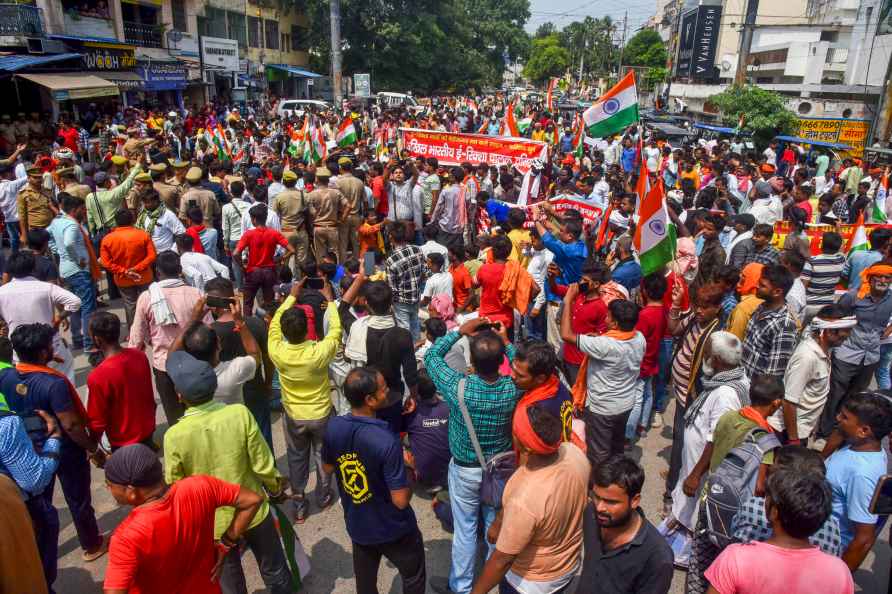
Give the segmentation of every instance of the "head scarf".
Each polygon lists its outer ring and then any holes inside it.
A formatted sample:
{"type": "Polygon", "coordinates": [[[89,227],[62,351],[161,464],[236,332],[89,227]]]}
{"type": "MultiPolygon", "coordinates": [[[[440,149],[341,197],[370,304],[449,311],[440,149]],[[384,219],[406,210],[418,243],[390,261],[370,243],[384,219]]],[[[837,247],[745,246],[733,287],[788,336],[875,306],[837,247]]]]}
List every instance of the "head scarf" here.
{"type": "Polygon", "coordinates": [[[780,177],[774,177],[769,180],[769,184],[771,185],[773,191],[777,193],[783,191],[784,187],[784,179],[780,177]]]}
{"type": "Polygon", "coordinates": [[[435,296],[431,299],[430,306],[446,324],[448,330],[451,330],[457,326],[457,322],[455,320],[455,314],[452,297],[450,295],[440,294],[435,296]]]}
{"type": "Polygon", "coordinates": [[[776,169],[775,166],[771,165],[772,164],[765,163],[760,166],[760,171],[764,173],[774,173],[776,169]]]}
{"type": "Polygon", "coordinates": [[[105,474],[108,482],[119,485],[139,487],[150,487],[158,484],[163,481],[162,465],[156,453],[150,448],[142,444],[132,444],[118,449],[107,461],[105,467],[105,474]]]}
{"type": "Polygon", "coordinates": [[[764,268],[763,264],[753,262],[747,265],[742,269],[737,287],[737,290],[740,296],[749,295],[755,293],[764,268]]]}
{"type": "Polygon", "coordinates": [[[837,329],[844,329],[851,328],[857,325],[857,318],[853,315],[835,319],[826,319],[816,316],[811,320],[811,325],[814,330],[837,329]]]}
{"type": "MultiPolygon", "coordinates": [[[[512,431],[518,442],[526,449],[535,454],[542,455],[552,454],[558,450],[561,444],[561,438],[552,444],[545,443],[531,425],[528,413],[528,407],[534,405],[538,400],[534,398],[524,398],[522,406],[518,405],[512,418],[512,431]]],[[[539,400],[549,398],[557,392],[558,386],[557,376],[552,375],[543,387],[539,400]]]]}
{"type": "Polygon", "coordinates": [[[892,266],[881,264],[875,264],[862,271],[861,275],[862,283],[858,293],[858,298],[864,298],[869,294],[870,290],[869,282],[872,277],[881,275],[892,276],[892,266]]]}
{"type": "Polygon", "coordinates": [[[613,301],[618,299],[625,300],[629,300],[629,295],[628,291],[624,286],[619,284],[614,281],[610,281],[601,285],[599,291],[600,298],[604,301],[605,305],[609,305],[613,301]]]}

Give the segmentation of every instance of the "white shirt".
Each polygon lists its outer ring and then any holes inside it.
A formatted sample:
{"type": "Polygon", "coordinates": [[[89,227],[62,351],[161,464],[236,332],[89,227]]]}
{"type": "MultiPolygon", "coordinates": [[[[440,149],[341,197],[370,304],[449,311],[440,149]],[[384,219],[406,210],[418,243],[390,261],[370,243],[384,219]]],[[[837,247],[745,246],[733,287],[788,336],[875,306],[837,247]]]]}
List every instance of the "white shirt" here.
{"type": "Polygon", "coordinates": [[[256,369],[256,360],[250,356],[240,356],[228,361],[219,363],[214,369],[217,379],[217,388],[214,394],[215,400],[229,404],[244,404],[243,395],[243,385],[255,377],[256,369]]]}
{"type": "Polygon", "coordinates": [[[17,223],[19,219],[17,204],[17,196],[19,191],[28,183],[28,177],[24,177],[13,180],[0,181],[0,212],[1,210],[6,223],[17,223]]]}
{"type": "MultiPolygon", "coordinates": [[[[277,231],[281,231],[281,223],[279,217],[272,209],[268,209],[266,226],[277,231]]],[[[241,232],[243,235],[246,231],[254,228],[254,226],[248,211],[247,211],[242,215],[241,222],[241,232]]]]}
{"type": "Polygon", "coordinates": [[[610,190],[609,184],[605,180],[601,179],[594,184],[592,191],[589,195],[589,200],[595,200],[601,204],[606,206],[608,197],[610,190]]]}
{"type": "Polygon", "coordinates": [[[659,164],[660,150],[656,147],[645,147],[643,151],[646,159],[646,164],[648,171],[652,172],[656,172],[658,168],[659,164]]]}
{"type": "Polygon", "coordinates": [[[447,271],[442,271],[433,274],[426,280],[424,289],[421,295],[422,298],[427,297],[432,298],[438,295],[443,294],[453,297],[453,284],[451,274],[447,271]]]}
{"type": "Polygon", "coordinates": [[[229,271],[227,267],[219,263],[209,256],[205,254],[193,252],[186,252],[180,255],[180,260],[183,273],[188,284],[202,291],[207,281],[218,277],[229,278],[229,271]]]}
{"type": "Polygon", "coordinates": [[[0,315],[8,325],[10,336],[19,325],[37,323],[52,324],[57,306],[68,312],[75,312],[81,309],[81,299],[71,292],[55,284],[41,281],[33,277],[26,277],[21,279],[14,279],[0,287],[0,315]]]}
{"type": "Polygon", "coordinates": [[[286,189],[283,184],[279,182],[274,182],[269,185],[267,192],[267,199],[268,203],[272,203],[273,199],[280,193],[286,189]]]}
{"type": "MultiPolygon", "coordinates": [[[[825,405],[830,388],[831,363],[828,357],[814,337],[804,335],[794,351],[787,365],[784,377],[784,400],[795,405],[798,434],[800,438],[808,438],[815,427],[825,405]]],[[[769,424],[778,431],[783,431],[785,427],[783,416],[783,408],[779,408],[768,420],[769,424]]]]}
{"type": "Polygon", "coordinates": [[[151,234],[153,243],[158,253],[174,249],[175,241],[175,236],[185,233],[185,228],[182,223],[174,213],[165,208],[163,214],[158,218],[154,230],[147,229],[151,219],[146,217],[143,230],[151,234]]]}
{"type": "Polygon", "coordinates": [[[236,242],[241,238],[242,232],[242,227],[241,223],[243,215],[247,213],[252,204],[238,198],[234,198],[222,207],[222,226],[224,245],[228,245],[224,242],[236,242]]]}
{"type": "Polygon", "coordinates": [[[756,223],[773,225],[777,221],[783,219],[783,206],[779,196],[772,195],[767,198],[761,198],[754,201],[749,213],[756,219],[756,223]]]}
{"type": "Polygon", "coordinates": [[[433,253],[439,253],[443,255],[446,260],[447,265],[448,263],[448,248],[444,246],[433,240],[429,240],[424,244],[420,248],[425,257],[426,257],[433,253]]]}
{"type": "Polygon", "coordinates": [[[540,289],[533,303],[533,309],[541,308],[545,302],[545,284],[547,281],[547,270],[548,266],[553,260],[554,254],[546,249],[538,251],[533,250],[527,270],[540,289]]]}
{"type": "Polygon", "coordinates": [[[815,195],[820,197],[826,193],[831,190],[835,182],[832,177],[828,180],[823,176],[821,177],[815,178],[815,195]]]}
{"type": "Polygon", "coordinates": [[[776,152],[771,148],[769,147],[764,150],[762,154],[766,159],[766,163],[772,165],[776,166],[776,152]]]}
{"type": "Polygon", "coordinates": [[[803,319],[803,313],[806,306],[806,289],[800,278],[796,277],[793,284],[786,296],[786,303],[791,313],[800,321],[803,319]]]}

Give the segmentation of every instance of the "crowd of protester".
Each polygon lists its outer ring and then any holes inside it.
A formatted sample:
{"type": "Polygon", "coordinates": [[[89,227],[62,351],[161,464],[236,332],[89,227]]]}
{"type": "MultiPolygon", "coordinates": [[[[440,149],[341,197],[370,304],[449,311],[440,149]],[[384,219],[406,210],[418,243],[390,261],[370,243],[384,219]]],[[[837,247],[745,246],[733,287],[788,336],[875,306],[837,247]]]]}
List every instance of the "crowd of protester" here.
{"type": "Polygon", "coordinates": [[[105,116],[92,106],[76,121],[64,113],[57,126],[3,116],[0,133],[10,158],[0,162],[0,209],[9,243],[0,295],[0,497],[5,538],[0,543],[0,592],[52,592],[57,573],[60,523],[53,495],[58,481],[86,563],[108,554],[104,592],[247,592],[240,552],[251,549],[268,592],[293,592],[301,581],[283,522],[296,528],[339,501],[351,544],[356,592],[374,594],[382,556],[397,568],[404,592],[509,593],[667,593],[679,567],[688,593],[852,593],[853,575],[873,547],[889,510],[878,509],[875,492],[888,467],[884,440],[892,428],[892,230],[876,225],[863,247],[847,225],[886,221],[887,170],[851,158],[838,163],[794,145],[757,149],[737,138],[675,146],[637,125],[576,151],[572,122],[532,105],[525,108],[529,137],[549,143],[549,158],[523,174],[513,168],[412,158],[400,145],[398,127],[496,134],[504,99],[437,99],[422,114],[362,109],[276,117],[275,104],[238,110],[214,106],[171,112],[133,109],[105,116]],[[634,190],[641,174],[662,185],[677,238],[676,257],[662,269],[644,274],[633,242],[640,198],[634,190]],[[649,430],[672,425],[669,466],[657,477],[665,493],[660,511],[641,508],[644,469],[631,455],[649,430]],[[435,515],[452,534],[449,577],[427,575],[424,536],[412,507],[413,495],[432,499],[435,515]],[[92,504],[91,464],[104,469],[106,487],[129,514],[109,535],[100,532],[92,504]],[[280,417],[286,446],[287,474],[275,466],[273,420],[280,417]],[[310,117],[325,139],[323,160],[306,159],[310,117]],[[335,142],[345,117],[351,119],[358,139],[343,147],[335,142]],[[569,196],[595,210],[556,209],[549,199],[569,196]],[[75,359],[89,362],[82,397],[76,386],[75,359]],[[156,401],[167,423],[156,427],[156,401]]]}

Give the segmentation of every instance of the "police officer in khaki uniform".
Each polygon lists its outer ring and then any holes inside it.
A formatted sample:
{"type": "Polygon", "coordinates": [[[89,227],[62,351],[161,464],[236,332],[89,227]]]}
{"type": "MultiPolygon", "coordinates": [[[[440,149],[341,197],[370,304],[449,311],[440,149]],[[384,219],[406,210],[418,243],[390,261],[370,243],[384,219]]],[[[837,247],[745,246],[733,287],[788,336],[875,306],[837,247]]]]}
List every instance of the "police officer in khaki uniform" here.
{"type": "Polygon", "coordinates": [[[122,150],[125,158],[134,163],[138,157],[143,153],[146,147],[157,142],[153,139],[142,139],[138,137],[140,129],[132,127],[127,129],[128,139],[124,144],[122,150]]]}
{"type": "Polygon", "coordinates": [[[16,142],[20,144],[28,142],[30,135],[28,123],[25,118],[25,113],[19,111],[16,120],[13,124],[13,128],[16,138],[16,142]]]}
{"type": "Polygon", "coordinates": [[[64,167],[56,171],[56,175],[57,179],[56,184],[60,191],[79,198],[84,199],[92,192],[91,188],[84,184],[77,183],[77,171],[72,167],[64,167]]]}
{"type": "Polygon", "coordinates": [[[40,119],[40,114],[37,112],[30,112],[30,118],[27,123],[29,134],[32,139],[44,138],[46,129],[44,124],[40,119]]]}
{"type": "Polygon", "coordinates": [[[154,189],[158,191],[162,201],[168,209],[175,213],[178,212],[180,201],[180,189],[167,181],[167,165],[163,163],[152,164],[149,169],[154,189]]]}
{"type": "Polygon", "coordinates": [[[309,246],[309,238],[306,227],[309,208],[304,192],[294,189],[298,178],[295,172],[289,170],[283,173],[282,180],[285,189],[276,195],[270,207],[279,217],[281,222],[281,231],[295,251],[295,259],[291,266],[292,271],[296,273],[299,269],[299,264],[305,260],[308,254],[309,246]]]}
{"type": "Polygon", "coordinates": [[[153,187],[152,179],[148,173],[142,172],[135,176],[133,186],[128,193],[125,199],[126,207],[135,213],[141,209],[142,205],[141,197],[143,193],[153,187]]]}
{"type": "Polygon", "coordinates": [[[340,172],[336,183],[337,187],[345,197],[349,206],[349,212],[346,217],[339,225],[339,259],[342,263],[346,259],[348,244],[354,256],[358,256],[359,250],[358,228],[362,223],[365,211],[365,186],[362,181],[353,175],[353,164],[349,157],[341,157],[338,161],[340,172]]]}
{"type": "Polygon", "coordinates": [[[17,196],[17,205],[19,217],[20,236],[25,239],[29,230],[35,228],[46,228],[57,214],[58,210],[52,200],[51,193],[43,187],[43,171],[38,167],[32,167],[27,170],[28,184],[20,190],[17,196]]]}
{"type": "Polygon", "coordinates": [[[187,190],[182,194],[179,209],[178,216],[187,226],[191,224],[187,215],[189,209],[195,206],[200,208],[204,217],[203,224],[207,226],[213,226],[214,220],[221,215],[221,209],[213,192],[203,188],[199,185],[203,176],[202,170],[198,167],[191,167],[186,174],[187,190]]]}
{"type": "Polygon", "coordinates": [[[173,161],[171,165],[174,174],[173,177],[168,179],[167,183],[177,189],[181,198],[188,188],[186,182],[186,175],[190,163],[181,161],[173,161]]]}
{"type": "Polygon", "coordinates": [[[112,165],[107,171],[108,175],[116,184],[120,182],[120,180],[124,178],[123,174],[126,169],[129,162],[125,157],[119,155],[115,155],[110,158],[112,165]]]}
{"type": "Polygon", "coordinates": [[[338,229],[338,224],[345,219],[350,210],[346,199],[339,189],[327,187],[332,173],[325,166],[316,169],[316,182],[315,189],[307,196],[310,212],[313,220],[314,250],[318,261],[329,251],[337,253],[339,248],[338,229]]]}

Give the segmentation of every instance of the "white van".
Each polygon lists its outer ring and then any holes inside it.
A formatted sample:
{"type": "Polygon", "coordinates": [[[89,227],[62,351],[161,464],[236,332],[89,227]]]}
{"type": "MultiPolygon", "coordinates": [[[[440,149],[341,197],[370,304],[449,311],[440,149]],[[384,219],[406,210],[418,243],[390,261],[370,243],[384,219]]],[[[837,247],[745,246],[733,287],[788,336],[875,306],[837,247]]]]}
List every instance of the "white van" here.
{"type": "Polygon", "coordinates": [[[276,108],[276,114],[280,117],[288,117],[292,115],[296,115],[301,118],[309,107],[310,112],[318,113],[331,109],[331,105],[323,101],[316,100],[281,99],[276,108]]]}
{"type": "Polygon", "coordinates": [[[383,110],[391,108],[404,107],[411,113],[416,114],[423,112],[425,107],[419,104],[415,97],[407,94],[388,92],[377,92],[376,97],[377,101],[383,110]]]}

